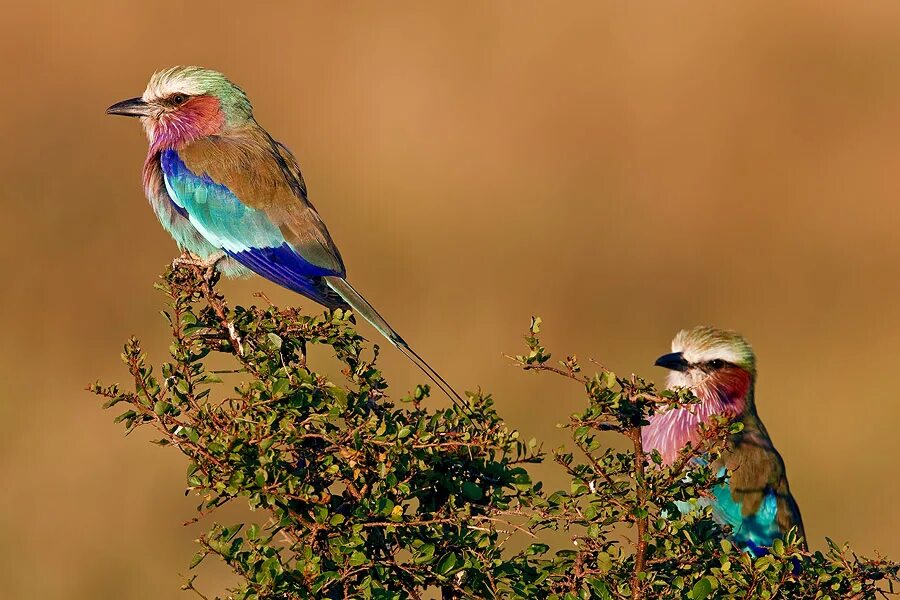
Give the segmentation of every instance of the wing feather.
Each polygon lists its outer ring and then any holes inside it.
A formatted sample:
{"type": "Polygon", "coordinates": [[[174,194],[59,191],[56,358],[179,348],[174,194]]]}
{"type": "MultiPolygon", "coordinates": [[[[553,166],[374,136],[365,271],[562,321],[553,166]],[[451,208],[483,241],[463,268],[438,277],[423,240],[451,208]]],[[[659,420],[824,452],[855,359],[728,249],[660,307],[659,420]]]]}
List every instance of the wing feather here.
{"type": "Polygon", "coordinates": [[[797,527],[799,534],[804,535],[802,520],[796,503],[790,491],[783,461],[766,434],[752,427],[736,438],[732,451],[726,455],[724,462],[730,472],[729,480],[714,490],[713,511],[718,519],[732,526],[737,539],[743,538],[760,546],[769,546],[774,539],[782,536],[793,527],[797,527]]]}
{"type": "MultiPolygon", "coordinates": [[[[286,148],[262,133],[257,132],[244,138],[228,139],[212,137],[199,140],[175,153],[187,171],[203,182],[204,191],[214,206],[207,209],[197,208],[198,214],[191,217],[202,222],[212,236],[224,236],[222,241],[239,242],[248,241],[258,247],[265,242],[273,247],[285,243],[305,261],[325,274],[344,276],[346,272],[341,256],[326,227],[306,195],[306,188],[295,159],[286,148]]],[[[185,207],[190,214],[193,207],[185,207]]]]}

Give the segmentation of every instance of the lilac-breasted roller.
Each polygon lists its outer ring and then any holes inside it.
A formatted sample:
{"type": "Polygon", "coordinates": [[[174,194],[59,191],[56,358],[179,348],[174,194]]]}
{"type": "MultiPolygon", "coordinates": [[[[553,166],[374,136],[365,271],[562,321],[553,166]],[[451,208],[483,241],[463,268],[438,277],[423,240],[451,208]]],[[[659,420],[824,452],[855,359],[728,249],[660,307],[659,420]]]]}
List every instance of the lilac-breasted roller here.
{"type": "Polygon", "coordinates": [[[711,497],[707,499],[716,520],[731,527],[733,542],[756,555],[762,555],[775,539],[782,538],[794,526],[802,537],[804,532],[799,508],[790,491],[784,464],[757,412],[755,401],[756,360],[752,348],[744,338],[735,332],[702,326],[679,332],[672,342],[672,352],[661,356],[655,364],[670,370],[667,385],[671,388],[690,388],[699,400],[699,404],[674,409],[653,416],[641,432],[644,449],[657,449],[667,465],[675,460],[680,450],[689,442],[697,443],[700,424],[706,422],[715,414],[743,423],[743,430],[731,437],[726,452],[714,467],[722,474],[727,470],[730,474],[727,480],[713,488],[711,497]]]}
{"type": "Polygon", "coordinates": [[[330,308],[349,308],[364,318],[423,371],[456,403],[465,404],[451,386],[431,368],[347,281],[344,262],[325,225],[308,198],[306,185],[294,155],[256,122],[248,96],[219,72],[195,66],[179,66],[155,73],[142,96],[120,102],[106,109],[108,114],[139,117],[149,140],[149,150],[143,169],[143,187],[155,214],[180,248],[230,277],[255,273],[330,308]]]}

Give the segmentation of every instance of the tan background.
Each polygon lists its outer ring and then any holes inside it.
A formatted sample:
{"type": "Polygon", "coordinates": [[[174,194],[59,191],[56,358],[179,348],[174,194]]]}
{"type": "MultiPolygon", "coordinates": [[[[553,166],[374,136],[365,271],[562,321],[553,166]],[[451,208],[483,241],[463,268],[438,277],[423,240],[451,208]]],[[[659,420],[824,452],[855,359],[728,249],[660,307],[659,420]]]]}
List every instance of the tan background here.
{"type": "MultiPolygon", "coordinates": [[[[137,122],[103,116],[109,103],[140,94],[152,70],[183,62],[222,69],[251,94],[259,121],[295,150],[304,168],[311,194],[344,254],[353,281],[457,387],[490,389],[511,424],[554,445],[563,439],[554,426],[582,404],[577,387],[517,372],[500,355],[518,349],[530,314],[543,315],[550,347],[662,379],[651,366],[678,328],[706,322],[742,330],[760,354],[759,405],[785,461],[814,546],[827,534],[868,554],[877,549],[900,557],[897,376],[900,354],[900,245],[897,241],[900,145],[900,5],[895,2],[563,3],[229,3],[207,0],[180,3],[18,3],[1,9],[0,173],[3,208],[0,371],[0,577],[6,598],[174,598],[199,529],[181,527],[196,501],[182,497],[184,461],[177,453],[152,447],[141,434],[128,439],[83,387],[93,379],[124,380],[117,353],[128,334],[140,335],[157,362],[165,355],[166,333],[152,283],[176,249],[149,212],[138,182],[145,144],[137,122]]],[[[400,393],[420,378],[401,355],[386,350],[382,366],[400,393]]],[[[284,304],[300,300],[257,279],[227,284],[232,299],[247,303],[259,288],[284,304]]],[[[205,590],[222,590],[221,570],[207,576],[205,590]]],[[[552,487],[560,477],[541,471],[552,487]]]]}

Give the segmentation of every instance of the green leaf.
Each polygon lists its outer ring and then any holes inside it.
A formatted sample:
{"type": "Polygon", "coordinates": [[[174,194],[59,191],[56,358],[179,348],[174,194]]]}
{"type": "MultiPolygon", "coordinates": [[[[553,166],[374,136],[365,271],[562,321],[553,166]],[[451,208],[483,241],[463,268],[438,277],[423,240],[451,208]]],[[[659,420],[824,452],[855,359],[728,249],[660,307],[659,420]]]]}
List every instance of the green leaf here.
{"type": "Polygon", "coordinates": [[[607,573],[612,569],[613,563],[612,558],[609,553],[605,552],[600,552],[597,556],[596,560],[597,562],[597,568],[603,573],[607,573]]]}
{"type": "Polygon", "coordinates": [[[713,587],[709,577],[703,577],[694,585],[690,592],[690,598],[693,600],[703,600],[709,596],[712,593],[713,587]]]}
{"type": "Polygon", "coordinates": [[[197,443],[200,437],[198,433],[194,428],[190,427],[181,427],[181,435],[185,436],[192,442],[197,443]]]}
{"type": "Polygon", "coordinates": [[[207,555],[205,551],[195,553],[189,565],[189,569],[193,569],[200,564],[207,555]]]}
{"type": "Polygon", "coordinates": [[[435,551],[435,546],[432,544],[423,544],[416,553],[414,557],[414,562],[417,564],[429,563],[432,559],[435,551]]]}
{"type": "Polygon", "coordinates": [[[462,485],[462,490],[464,495],[469,499],[475,501],[480,500],[483,496],[483,491],[481,487],[474,483],[470,481],[465,481],[462,485]]]}
{"type": "Polygon", "coordinates": [[[590,582],[591,587],[597,596],[598,596],[603,600],[608,600],[612,597],[609,589],[607,585],[604,581],[597,579],[592,579],[590,582]]]}
{"type": "Polygon", "coordinates": [[[278,378],[272,386],[272,391],[271,393],[273,397],[281,396],[290,389],[290,383],[289,379],[283,378],[278,378]]]}
{"type": "Polygon", "coordinates": [[[446,575],[453,570],[457,563],[457,557],[454,553],[450,552],[443,557],[440,561],[437,566],[437,572],[442,575],[446,575]]]}
{"type": "Polygon", "coordinates": [[[255,481],[257,486],[261,488],[265,486],[267,479],[268,475],[266,470],[262,468],[258,468],[255,473],[255,481]]]}

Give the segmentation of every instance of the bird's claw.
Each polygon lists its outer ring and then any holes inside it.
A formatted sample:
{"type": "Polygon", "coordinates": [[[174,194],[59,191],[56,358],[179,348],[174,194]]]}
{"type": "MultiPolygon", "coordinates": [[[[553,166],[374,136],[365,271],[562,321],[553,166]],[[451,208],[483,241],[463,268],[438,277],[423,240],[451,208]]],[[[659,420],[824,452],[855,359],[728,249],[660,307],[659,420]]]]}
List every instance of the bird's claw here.
{"type": "Polygon", "coordinates": [[[217,264],[226,256],[224,252],[219,252],[204,258],[202,258],[195,255],[186,253],[177,258],[172,261],[172,267],[175,268],[183,266],[192,266],[205,269],[207,278],[211,276],[217,264]]]}
{"type": "MultiPolygon", "coordinates": [[[[218,252],[203,258],[197,256],[191,253],[186,252],[172,261],[172,268],[176,268],[186,266],[196,267],[204,270],[204,278],[211,291],[211,281],[215,273],[216,265],[227,256],[224,252],[218,252]]],[[[243,356],[244,353],[242,341],[233,324],[230,321],[226,323],[230,340],[238,356],[243,356]]]]}

